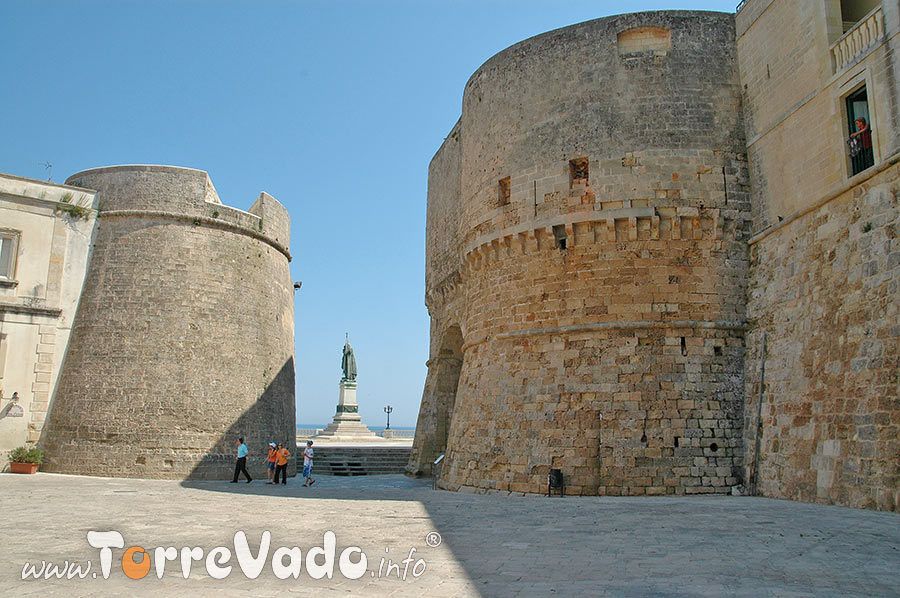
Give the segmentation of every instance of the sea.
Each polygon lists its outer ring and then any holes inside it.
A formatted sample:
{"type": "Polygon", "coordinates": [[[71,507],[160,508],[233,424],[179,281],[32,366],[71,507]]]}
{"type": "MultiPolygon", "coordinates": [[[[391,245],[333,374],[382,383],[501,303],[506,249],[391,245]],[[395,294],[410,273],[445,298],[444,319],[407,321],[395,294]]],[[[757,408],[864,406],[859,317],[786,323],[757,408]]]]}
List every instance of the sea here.
{"type": "MultiPolygon", "coordinates": [[[[297,424],[297,430],[324,429],[328,424],[303,424],[297,424]]],[[[402,431],[414,431],[416,427],[391,426],[391,430],[402,431]]],[[[381,432],[385,430],[385,426],[372,426],[367,424],[367,427],[373,432],[381,432]]]]}

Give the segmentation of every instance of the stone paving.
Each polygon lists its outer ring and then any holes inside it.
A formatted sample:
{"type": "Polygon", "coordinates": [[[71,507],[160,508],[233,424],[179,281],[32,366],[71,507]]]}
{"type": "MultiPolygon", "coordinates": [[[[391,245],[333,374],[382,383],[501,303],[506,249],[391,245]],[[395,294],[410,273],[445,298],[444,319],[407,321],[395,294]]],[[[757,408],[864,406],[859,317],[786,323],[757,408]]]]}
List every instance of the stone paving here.
{"type": "Polygon", "coordinates": [[[743,497],[573,498],[458,494],[431,490],[430,482],[395,476],[340,478],[321,476],[313,488],[302,488],[298,478],[279,488],[262,483],[192,482],[95,478],[38,473],[32,476],[0,474],[0,488],[6,509],[0,523],[0,595],[5,596],[317,596],[419,596],[442,597],[573,596],[900,596],[900,514],[743,497]],[[139,544],[149,552],[153,567],[142,580],[128,579],[121,568],[123,548],[114,549],[109,579],[100,575],[99,550],[87,544],[89,530],[121,532],[125,548],[139,544]],[[21,580],[23,565],[43,560],[62,565],[65,559],[93,566],[86,579],[21,580]],[[264,530],[272,533],[265,569],[256,579],[247,579],[236,560],[234,534],[245,531],[254,557],[264,530]],[[307,569],[307,551],[323,545],[323,534],[333,530],[337,543],[334,578],[313,579],[307,569]],[[179,559],[167,563],[162,580],[156,576],[155,547],[200,547],[204,553],[184,580],[179,559]],[[304,560],[298,578],[277,579],[270,562],[276,549],[299,546],[304,560]],[[358,545],[366,555],[369,569],[359,580],[342,577],[339,558],[343,548],[358,545]],[[232,572],[223,580],[207,574],[206,555],[218,545],[231,549],[232,572]],[[404,581],[386,561],[400,562],[416,549],[404,581]],[[426,570],[417,577],[412,574],[416,560],[422,558],[426,570]]]}

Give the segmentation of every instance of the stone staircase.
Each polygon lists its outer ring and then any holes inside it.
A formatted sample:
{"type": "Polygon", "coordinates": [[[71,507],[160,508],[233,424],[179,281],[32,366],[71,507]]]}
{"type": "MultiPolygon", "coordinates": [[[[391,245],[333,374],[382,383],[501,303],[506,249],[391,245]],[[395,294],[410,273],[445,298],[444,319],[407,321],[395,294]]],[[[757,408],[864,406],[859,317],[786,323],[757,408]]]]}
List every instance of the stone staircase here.
{"type": "MultiPolygon", "coordinates": [[[[357,447],[320,445],[315,448],[314,475],[358,476],[365,475],[392,474],[403,474],[409,459],[411,450],[410,446],[396,447],[357,447]]],[[[302,458],[298,458],[298,476],[302,470],[302,458]]]]}

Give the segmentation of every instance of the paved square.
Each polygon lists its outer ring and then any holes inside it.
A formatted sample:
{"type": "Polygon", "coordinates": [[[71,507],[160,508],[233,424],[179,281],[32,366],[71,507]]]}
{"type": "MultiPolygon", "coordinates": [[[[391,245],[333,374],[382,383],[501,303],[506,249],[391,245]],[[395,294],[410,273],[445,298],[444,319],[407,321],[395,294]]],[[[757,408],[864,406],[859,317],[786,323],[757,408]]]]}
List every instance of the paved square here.
{"type": "Polygon", "coordinates": [[[0,521],[0,594],[7,596],[376,596],[490,597],[525,596],[900,596],[900,515],[766,499],[731,497],[655,498],[558,498],[462,494],[431,490],[430,482],[395,476],[356,478],[319,477],[314,488],[302,488],[296,477],[285,486],[220,482],[186,482],[93,478],[39,473],[32,476],[0,474],[6,515],[0,521]],[[182,578],[180,558],[167,563],[162,580],[152,570],[141,580],[126,578],[120,565],[124,549],[114,549],[109,580],[100,576],[99,550],[87,544],[89,530],[120,531],[126,548],[138,544],[153,557],[155,547],[201,547],[204,557],[192,564],[188,580],[182,578]],[[264,530],[272,533],[266,566],[256,579],[247,579],[236,562],[234,534],[245,531],[254,557],[264,530]],[[21,580],[23,565],[44,560],[62,565],[65,560],[93,565],[86,579],[21,580]],[[306,569],[307,550],[323,546],[323,533],[334,531],[337,544],[334,578],[312,579],[306,569]],[[298,578],[277,579],[271,566],[272,554],[279,547],[300,547],[304,564],[298,578]],[[355,580],[343,578],[336,561],[344,547],[358,545],[368,557],[368,573],[355,580]],[[230,548],[232,571],[224,580],[210,577],[205,566],[207,552],[218,546],[230,548]],[[411,547],[426,569],[415,578],[411,562],[404,582],[393,568],[387,575],[387,558],[396,564],[408,556],[411,547]]]}

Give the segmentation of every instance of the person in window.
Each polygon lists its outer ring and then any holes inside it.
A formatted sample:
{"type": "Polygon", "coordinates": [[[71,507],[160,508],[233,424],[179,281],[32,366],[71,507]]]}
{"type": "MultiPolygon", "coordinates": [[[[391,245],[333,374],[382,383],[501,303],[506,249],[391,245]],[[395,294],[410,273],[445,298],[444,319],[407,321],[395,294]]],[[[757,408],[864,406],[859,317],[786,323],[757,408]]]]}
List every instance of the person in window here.
{"type": "Polygon", "coordinates": [[[852,133],[850,137],[851,157],[853,160],[853,174],[857,174],[874,165],[874,157],[872,145],[871,129],[868,125],[865,117],[859,117],[855,120],[856,132],[852,133]]]}
{"type": "Polygon", "coordinates": [[[855,120],[857,131],[851,134],[851,138],[858,138],[864,151],[872,148],[871,131],[864,117],[860,117],[855,120]]]}

